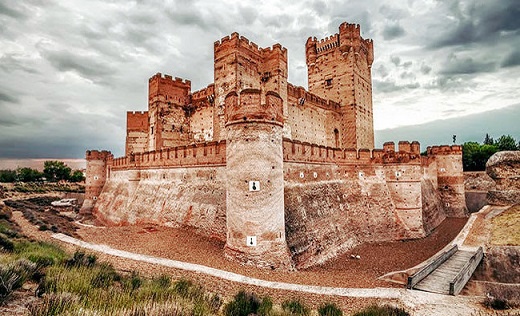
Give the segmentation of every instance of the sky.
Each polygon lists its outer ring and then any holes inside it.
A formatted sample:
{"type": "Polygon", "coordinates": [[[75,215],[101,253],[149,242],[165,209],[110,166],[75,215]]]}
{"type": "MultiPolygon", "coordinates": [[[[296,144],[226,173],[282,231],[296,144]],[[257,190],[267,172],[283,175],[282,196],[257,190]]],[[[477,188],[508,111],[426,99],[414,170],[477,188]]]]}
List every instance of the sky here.
{"type": "MultiPolygon", "coordinates": [[[[213,82],[213,43],[235,31],[264,48],[279,43],[288,49],[289,65],[289,83],[307,87],[304,45],[309,36],[321,38],[337,33],[339,26],[343,21],[360,24],[362,37],[374,39],[375,60],[372,67],[374,115],[375,130],[381,130],[464,116],[498,109],[519,103],[520,69],[520,6],[517,0],[425,0],[387,1],[369,0],[227,1],[205,0],[198,1],[128,0],[0,0],[0,158],[83,158],[87,149],[109,149],[118,157],[124,154],[126,110],[147,110],[147,90],[148,78],[159,72],[191,80],[193,92],[213,82]]],[[[501,124],[491,118],[488,124],[501,124]]]]}

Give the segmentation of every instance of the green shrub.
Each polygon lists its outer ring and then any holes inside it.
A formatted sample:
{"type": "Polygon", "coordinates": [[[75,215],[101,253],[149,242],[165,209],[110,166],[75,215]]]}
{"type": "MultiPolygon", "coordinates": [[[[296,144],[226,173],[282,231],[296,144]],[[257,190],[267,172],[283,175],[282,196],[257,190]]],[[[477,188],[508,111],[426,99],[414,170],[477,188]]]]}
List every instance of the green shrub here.
{"type": "Polygon", "coordinates": [[[404,310],[404,309],[387,305],[380,306],[378,305],[373,305],[364,309],[353,314],[353,316],[409,316],[410,314],[404,310]]]}
{"type": "Polygon", "coordinates": [[[143,280],[142,280],[137,272],[133,271],[130,279],[131,290],[134,291],[140,288],[143,282],[143,280]]]}
{"type": "Polygon", "coordinates": [[[79,266],[92,267],[96,262],[97,258],[96,256],[92,254],[86,255],[84,251],[77,250],[73,255],[73,257],[65,261],[65,266],[68,267],[81,267],[79,266]]]}
{"type": "Polygon", "coordinates": [[[11,223],[4,219],[0,219],[0,233],[1,233],[7,236],[7,237],[14,238],[18,237],[18,235],[17,231],[13,230],[12,227],[11,223]]]}
{"type": "Polygon", "coordinates": [[[1,233],[0,234],[0,250],[11,252],[14,250],[14,243],[5,235],[1,233]]]}
{"type": "Polygon", "coordinates": [[[39,226],[39,230],[41,231],[45,231],[49,230],[48,226],[46,224],[42,224],[39,226]]]}
{"type": "Polygon", "coordinates": [[[119,274],[115,270],[111,264],[105,263],[101,263],[97,269],[93,271],[94,275],[91,280],[91,285],[96,288],[106,288],[112,285],[115,281],[119,281],[121,278],[119,274]]]}
{"type": "Polygon", "coordinates": [[[228,316],[246,316],[250,314],[256,314],[260,305],[259,299],[255,295],[251,293],[247,293],[242,290],[234,296],[234,299],[225,306],[224,310],[224,314],[228,316]]]}
{"type": "Polygon", "coordinates": [[[291,315],[305,315],[305,316],[310,314],[310,309],[297,299],[293,299],[293,300],[284,301],[282,304],[282,308],[283,310],[291,315]]]}
{"type": "Polygon", "coordinates": [[[171,278],[167,275],[162,275],[158,277],[153,279],[152,282],[157,288],[162,289],[168,289],[171,285],[171,278]]]}
{"type": "Polygon", "coordinates": [[[259,306],[258,311],[258,315],[263,316],[268,316],[272,315],[273,303],[270,297],[263,297],[259,306]]]}
{"type": "Polygon", "coordinates": [[[182,278],[175,282],[174,286],[174,290],[180,297],[187,298],[190,296],[190,289],[193,285],[193,283],[186,279],[182,278]]]}
{"type": "Polygon", "coordinates": [[[342,316],[343,314],[343,312],[333,303],[327,303],[325,304],[320,306],[318,310],[320,316],[342,316]]]}
{"type": "Polygon", "coordinates": [[[4,266],[0,267],[0,304],[6,301],[13,292],[24,284],[26,280],[30,279],[37,269],[36,264],[24,259],[20,259],[15,261],[4,266]]]}

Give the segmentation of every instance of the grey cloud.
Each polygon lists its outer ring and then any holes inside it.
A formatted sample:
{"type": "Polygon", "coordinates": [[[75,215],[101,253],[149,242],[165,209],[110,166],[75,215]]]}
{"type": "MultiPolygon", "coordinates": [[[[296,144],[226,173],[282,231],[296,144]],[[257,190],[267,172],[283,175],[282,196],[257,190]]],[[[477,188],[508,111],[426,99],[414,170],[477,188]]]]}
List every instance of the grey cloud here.
{"type": "Polygon", "coordinates": [[[376,73],[380,75],[380,76],[384,78],[388,76],[389,73],[385,66],[383,64],[381,65],[375,69],[376,73]]]}
{"type": "Polygon", "coordinates": [[[413,62],[412,61],[408,61],[404,63],[401,65],[405,68],[408,68],[412,66],[413,62]]]}
{"type": "Polygon", "coordinates": [[[406,72],[408,71],[404,72],[403,72],[400,74],[400,78],[403,79],[415,79],[416,77],[414,73],[410,72],[406,72]]]}
{"type": "Polygon", "coordinates": [[[425,74],[425,75],[430,73],[432,69],[433,68],[424,64],[422,64],[420,69],[421,73],[425,74]]]}
{"type": "Polygon", "coordinates": [[[6,72],[10,73],[19,70],[32,74],[37,74],[38,72],[36,69],[32,68],[27,65],[27,61],[23,60],[22,60],[17,56],[13,54],[4,54],[4,56],[0,57],[0,69],[1,69],[6,72]]]}
{"type": "Polygon", "coordinates": [[[410,14],[409,13],[405,11],[398,8],[396,8],[386,4],[380,6],[379,11],[384,17],[390,20],[394,21],[398,21],[408,16],[410,14]]]}
{"type": "Polygon", "coordinates": [[[12,8],[17,6],[17,1],[10,1],[8,6],[4,3],[0,2],[0,15],[2,15],[17,19],[24,18],[26,18],[26,16],[21,9],[17,8],[12,8]]]}
{"type": "Polygon", "coordinates": [[[406,32],[403,27],[402,27],[398,24],[393,24],[389,25],[386,25],[383,30],[382,33],[384,39],[389,41],[403,36],[407,33],[406,32]]]}
{"type": "Polygon", "coordinates": [[[52,66],[61,71],[73,71],[84,78],[100,83],[107,83],[109,79],[115,72],[110,65],[100,62],[99,59],[87,56],[76,55],[66,51],[43,51],[43,56],[50,62],[52,66]]]}
{"type": "Polygon", "coordinates": [[[256,20],[258,16],[259,13],[258,12],[255,8],[251,7],[240,7],[239,10],[239,14],[243,21],[244,22],[247,24],[253,24],[256,20]]]}
{"type": "Polygon", "coordinates": [[[400,58],[401,57],[396,56],[392,56],[391,55],[390,60],[395,66],[399,66],[401,61],[400,58]]]}
{"type": "Polygon", "coordinates": [[[458,75],[465,74],[465,75],[492,71],[496,69],[496,64],[493,62],[484,62],[476,61],[472,58],[468,57],[460,59],[455,55],[452,54],[444,65],[440,72],[441,74],[446,75],[458,75]]]}
{"type": "Polygon", "coordinates": [[[322,16],[323,15],[328,11],[328,7],[326,2],[319,0],[320,1],[316,1],[312,2],[311,6],[316,13],[322,16]]]}
{"type": "Polygon", "coordinates": [[[374,89],[375,93],[381,92],[383,93],[387,93],[399,91],[406,89],[416,89],[420,87],[420,84],[416,82],[407,84],[401,85],[396,84],[396,82],[389,80],[382,80],[384,81],[374,79],[373,82],[374,89]]]}
{"type": "MultiPolygon", "coordinates": [[[[482,43],[493,42],[509,36],[517,36],[520,30],[520,6],[517,0],[487,1],[474,1],[469,3],[455,0],[456,1],[448,2],[451,13],[455,18],[454,22],[446,27],[444,31],[440,33],[440,36],[433,40],[430,46],[438,48],[446,46],[461,45],[472,43],[482,43]]],[[[439,4],[445,5],[444,1],[439,4]]]]}
{"type": "Polygon", "coordinates": [[[520,65],[520,50],[518,49],[515,50],[510,52],[502,61],[500,65],[505,68],[510,67],[516,66],[520,65]]]}
{"type": "Polygon", "coordinates": [[[17,97],[9,95],[6,93],[0,91],[0,101],[4,102],[15,103],[19,103],[19,99],[17,97]]]}

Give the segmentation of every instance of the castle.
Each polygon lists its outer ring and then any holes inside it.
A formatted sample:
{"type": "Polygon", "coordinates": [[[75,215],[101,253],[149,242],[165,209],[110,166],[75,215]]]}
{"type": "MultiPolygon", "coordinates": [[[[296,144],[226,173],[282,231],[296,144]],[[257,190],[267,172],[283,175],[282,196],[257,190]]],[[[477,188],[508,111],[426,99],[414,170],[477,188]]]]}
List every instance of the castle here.
{"type": "Polygon", "coordinates": [[[191,92],[191,82],[158,73],[149,79],[148,112],[127,112],[126,155],[117,159],[108,151],[87,150],[86,198],[83,208],[108,225],[152,223],[168,226],[190,226],[203,235],[226,241],[224,253],[230,259],[262,267],[281,269],[305,268],[322,263],[364,242],[399,240],[424,237],[446,218],[466,216],[461,146],[428,147],[426,156],[421,156],[419,142],[385,143],[382,149],[374,149],[371,67],[374,57],[372,41],[361,37],[359,25],[342,23],[338,33],[324,39],[309,38],[305,45],[308,71],[308,91],[288,83],[287,50],[278,44],[268,48],[262,48],[235,33],[214,43],[214,83],[199,91],[191,92]]]}

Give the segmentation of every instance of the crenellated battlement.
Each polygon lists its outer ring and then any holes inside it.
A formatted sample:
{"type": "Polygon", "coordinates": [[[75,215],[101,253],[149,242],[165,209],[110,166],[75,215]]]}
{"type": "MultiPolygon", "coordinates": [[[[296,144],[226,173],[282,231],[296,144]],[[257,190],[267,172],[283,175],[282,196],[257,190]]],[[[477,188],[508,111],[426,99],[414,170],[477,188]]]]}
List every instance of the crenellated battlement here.
{"type": "Polygon", "coordinates": [[[299,105],[304,106],[316,106],[328,110],[339,112],[342,108],[340,104],[331,100],[327,100],[315,94],[311,93],[307,91],[303,87],[299,86],[295,86],[289,83],[287,85],[287,94],[289,97],[293,97],[297,99],[299,105]]]}
{"type": "Polygon", "coordinates": [[[386,142],[383,149],[362,149],[348,148],[344,149],[340,148],[335,148],[284,138],[284,161],[310,163],[323,163],[346,164],[357,164],[361,163],[374,164],[391,164],[395,163],[421,165],[421,160],[419,143],[415,141],[411,143],[406,141],[400,142],[401,146],[400,151],[395,151],[395,146],[393,142],[386,142]]]}
{"type": "Polygon", "coordinates": [[[262,91],[258,89],[245,89],[241,91],[239,95],[233,91],[226,96],[226,126],[231,124],[242,123],[259,120],[279,125],[283,124],[283,103],[278,93],[271,91],[265,92],[265,104],[262,104],[262,91]]]}
{"type": "Polygon", "coordinates": [[[164,82],[170,82],[176,84],[180,86],[190,86],[191,88],[191,81],[187,79],[183,79],[178,77],[172,77],[171,75],[163,74],[159,72],[149,78],[149,82],[160,80],[164,82]]]}
{"type": "Polygon", "coordinates": [[[101,160],[105,161],[113,159],[113,156],[111,152],[106,150],[87,150],[86,153],[86,159],[87,161],[96,160],[101,160]]]}
{"type": "Polygon", "coordinates": [[[462,153],[462,146],[458,145],[442,145],[438,146],[431,146],[427,147],[427,155],[429,156],[442,155],[461,155],[462,153]]]}
{"type": "Polygon", "coordinates": [[[169,168],[193,166],[223,165],[226,161],[226,141],[219,142],[209,142],[180,146],[158,150],[139,153],[113,159],[110,164],[112,170],[136,170],[162,168],[169,168]]]}
{"type": "Polygon", "coordinates": [[[258,53],[263,55],[266,54],[270,54],[273,52],[279,52],[286,56],[287,49],[278,43],[274,44],[273,46],[264,48],[260,47],[255,43],[251,41],[247,38],[239,35],[239,33],[235,32],[230,35],[224,37],[219,41],[214,42],[214,46],[215,52],[220,51],[223,49],[227,49],[230,47],[243,48],[248,50],[252,52],[258,53]]]}

